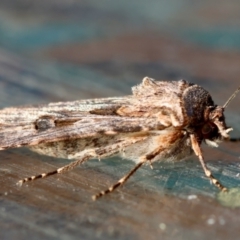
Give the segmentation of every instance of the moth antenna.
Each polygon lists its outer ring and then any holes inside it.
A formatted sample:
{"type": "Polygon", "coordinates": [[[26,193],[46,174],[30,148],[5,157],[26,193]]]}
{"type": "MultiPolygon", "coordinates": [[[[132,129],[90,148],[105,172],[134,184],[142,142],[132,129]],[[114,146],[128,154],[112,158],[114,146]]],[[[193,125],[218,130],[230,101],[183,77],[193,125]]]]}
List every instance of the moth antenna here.
{"type": "Polygon", "coordinates": [[[94,201],[103,196],[114,191],[116,189],[121,186],[136,172],[147,160],[145,157],[143,160],[136,165],[135,166],[130,172],[123,177],[116,183],[107,189],[107,190],[99,192],[98,194],[92,196],[92,200],[94,200],[94,201]]]}
{"type": "Polygon", "coordinates": [[[236,90],[229,98],[223,106],[224,109],[228,106],[230,102],[234,99],[240,90],[240,85],[236,90]]]}

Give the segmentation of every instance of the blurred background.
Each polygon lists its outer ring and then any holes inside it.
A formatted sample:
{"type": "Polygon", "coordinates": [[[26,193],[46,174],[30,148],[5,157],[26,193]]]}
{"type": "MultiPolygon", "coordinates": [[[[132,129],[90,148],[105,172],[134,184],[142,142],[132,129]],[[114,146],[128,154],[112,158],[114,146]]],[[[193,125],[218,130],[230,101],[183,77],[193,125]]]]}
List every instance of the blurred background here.
{"type": "MultiPolygon", "coordinates": [[[[45,103],[53,101],[67,101],[88,98],[126,95],[131,93],[131,87],[137,84],[146,76],[160,80],[178,80],[183,78],[191,82],[198,83],[209,91],[217,104],[223,104],[240,83],[240,5],[238,0],[210,0],[206,1],[176,0],[165,1],[153,0],[146,1],[78,0],[15,0],[1,0],[0,5],[0,107],[45,103]]],[[[14,185],[19,178],[54,169],[67,163],[35,154],[27,150],[18,149],[0,152],[0,180],[2,188],[0,195],[0,239],[25,239],[29,236],[33,239],[126,239],[218,239],[235,238],[239,232],[239,208],[224,207],[217,198],[218,190],[210,185],[196,159],[192,157],[192,161],[157,167],[162,171],[141,170],[138,176],[116,194],[92,204],[90,196],[108,186],[129,170],[133,165],[127,161],[118,159],[116,164],[97,162],[78,169],[62,177],[47,179],[19,189],[14,185]]],[[[209,166],[225,184],[231,187],[240,185],[239,177],[240,167],[238,163],[239,145],[230,143],[218,151],[209,149],[205,151],[205,156],[209,161],[209,166]]],[[[239,97],[231,103],[227,112],[227,122],[235,128],[232,136],[240,137],[239,97]]]]}
{"type": "Polygon", "coordinates": [[[237,86],[238,77],[240,73],[239,63],[240,35],[240,6],[238,1],[196,1],[182,0],[160,1],[155,0],[147,1],[114,1],[108,0],[98,1],[92,0],[84,1],[64,0],[58,1],[52,0],[30,1],[25,0],[9,1],[2,0],[0,4],[0,68],[1,89],[4,89],[5,94],[14,93],[14,98],[2,100],[0,104],[12,105],[17,97],[19,103],[45,102],[50,99],[59,100],[122,94],[130,92],[130,87],[140,81],[145,75],[156,79],[177,80],[182,78],[205,85],[214,94],[216,101],[220,100],[217,89],[222,85],[228,83],[224,93],[225,99],[237,86]]]}

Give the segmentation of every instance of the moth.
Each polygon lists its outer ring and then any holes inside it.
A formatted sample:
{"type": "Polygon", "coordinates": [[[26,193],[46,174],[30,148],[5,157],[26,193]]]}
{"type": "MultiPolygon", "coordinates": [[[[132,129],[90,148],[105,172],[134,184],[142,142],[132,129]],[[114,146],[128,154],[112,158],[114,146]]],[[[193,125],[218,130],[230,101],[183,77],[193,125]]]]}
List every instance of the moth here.
{"type": "Polygon", "coordinates": [[[202,87],[184,80],[176,81],[156,81],[146,76],[140,84],[132,88],[132,95],[128,96],[53,103],[34,107],[27,107],[5,108],[0,111],[0,150],[25,146],[41,154],[62,158],[75,159],[71,163],[56,170],[25,178],[19,181],[19,185],[29,181],[68,171],[92,158],[100,159],[116,155],[135,161],[136,165],[123,177],[108,189],[93,196],[94,200],[101,197],[122,185],[144,164],[149,164],[166,159],[177,161],[185,158],[195,153],[201,163],[204,173],[216,187],[223,191],[228,191],[212,174],[205,164],[203,154],[200,146],[202,142],[217,148],[217,142],[230,139],[228,133],[233,129],[226,126],[224,111],[232,99],[236,96],[240,89],[240,86],[223,106],[215,105],[210,94],[202,87]]]}

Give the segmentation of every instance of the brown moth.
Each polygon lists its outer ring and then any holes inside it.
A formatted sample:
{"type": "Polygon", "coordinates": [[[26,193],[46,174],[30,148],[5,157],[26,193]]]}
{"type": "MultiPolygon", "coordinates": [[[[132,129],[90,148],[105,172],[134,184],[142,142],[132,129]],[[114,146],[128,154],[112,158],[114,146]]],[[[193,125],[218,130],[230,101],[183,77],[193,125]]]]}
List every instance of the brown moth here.
{"type": "Polygon", "coordinates": [[[119,155],[125,158],[133,160],[136,164],[131,171],[108,189],[97,194],[92,199],[96,199],[114,190],[125,183],[130,176],[134,174],[143,164],[168,159],[176,161],[187,157],[195,152],[207,177],[222,191],[228,191],[212,174],[205,164],[200,145],[203,141],[212,146],[216,147],[218,141],[230,139],[228,133],[233,129],[226,126],[224,114],[224,110],[240,89],[240,86],[223,106],[215,105],[209,93],[201,87],[183,80],[177,81],[156,81],[145,76],[142,83],[132,88],[133,94],[129,96],[54,103],[33,107],[6,108],[0,111],[0,150],[17,147],[26,146],[39,153],[62,158],[75,159],[73,162],[54,171],[26,178],[17,182],[19,184],[70,170],[92,158],[103,158],[115,155],[119,155]]]}

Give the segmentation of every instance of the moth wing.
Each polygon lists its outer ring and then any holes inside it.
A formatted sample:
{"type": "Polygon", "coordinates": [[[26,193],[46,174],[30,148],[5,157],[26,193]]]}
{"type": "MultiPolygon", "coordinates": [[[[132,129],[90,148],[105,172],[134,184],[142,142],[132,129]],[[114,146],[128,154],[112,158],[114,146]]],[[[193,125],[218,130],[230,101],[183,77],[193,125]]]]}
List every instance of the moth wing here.
{"type": "Polygon", "coordinates": [[[63,118],[48,122],[43,123],[43,126],[39,125],[40,128],[36,128],[36,125],[30,124],[20,126],[20,125],[8,127],[0,127],[0,150],[8,148],[37,145],[37,144],[67,140],[74,139],[78,139],[91,137],[95,136],[112,135],[119,133],[132,133],[153,130],[161,130],[166,128],[166,126],[156,122],[156,119],[148,118],[132,118],[117,116],[106,116],[86,114],[79,114],[78,119],[63,118]]]}
{"type": "Polygon", "coordinates": [[[15,107],[11,107],[0,110],[0,131],[6,127],[23,126],[25,125],[34,124],[36,120],[42,118],[46,118],[46,117],[58,120],[74,119],[77,120],[87,115],[95,114],[106,115],[113,115],[116,110],[123,105],[128,105],[130,96],[128,97],[103,98],[97,99],[82,100],[67,102],[61,102],[51,103],[44,105],[31,106],[15,107]]]}
{"type": "Polygon", "coordinates": [[[81,139],[96,136],[100,137],[104,135],[108,135],[120,133],[132,133],[153,130],[161,130],[172,124],[170,114],[167,116],[163,114],[162,119],[160,118],[161,108],[159,98],[152,98],[150,103],[160,107],[157,109],[158,115],[149,115],[144,102],[139,99],[132,96],[120,97],[96,99],[84,100],[69,102],[64,102],[52,103],[35,107],[30,107],[7,108],[0,111],[0,150],[3,149],[24,146],[29,146],[36,145],[40,143],[44,143],[68,140],[73,139],[81,139]],[[136,111],[134,106],[141,104],[136,111]],[[118,109],[128,110],[127,113],[118,109]]]}

